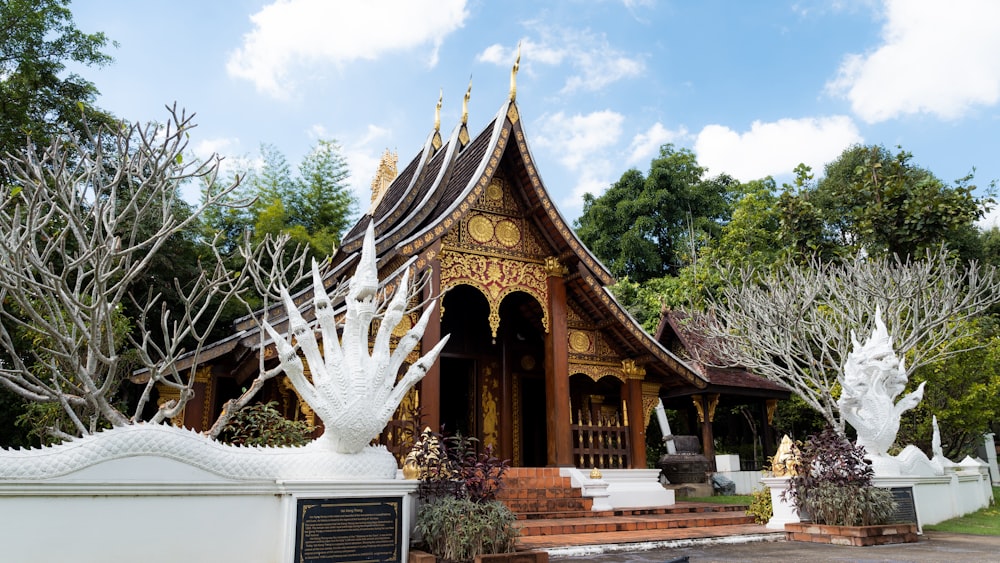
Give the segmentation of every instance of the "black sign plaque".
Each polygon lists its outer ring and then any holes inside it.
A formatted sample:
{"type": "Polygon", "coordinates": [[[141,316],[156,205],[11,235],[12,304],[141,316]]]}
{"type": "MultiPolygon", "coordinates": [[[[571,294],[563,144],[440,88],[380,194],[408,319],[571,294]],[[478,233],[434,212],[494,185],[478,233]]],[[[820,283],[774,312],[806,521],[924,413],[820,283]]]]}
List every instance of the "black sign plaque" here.
{"type": "Polygon", "coordinates": [[[890,523],[897,524],[905,524],[903,523],[917,524],[917,516],[912,487],[890,487],[893,498],[896,502],[896,509],[890,519],[890,523]]]}
{"type": "Polygon", "coordinates": [[[294,562],[299,563],[402,563],[402,497],[366,497],[362,498],[297,499],[294,562]]]}

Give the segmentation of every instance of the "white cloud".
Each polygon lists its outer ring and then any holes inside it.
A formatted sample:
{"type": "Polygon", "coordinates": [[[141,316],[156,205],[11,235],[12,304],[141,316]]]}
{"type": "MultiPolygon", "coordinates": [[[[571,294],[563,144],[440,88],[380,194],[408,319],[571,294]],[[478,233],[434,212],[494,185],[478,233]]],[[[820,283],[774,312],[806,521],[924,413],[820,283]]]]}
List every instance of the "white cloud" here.
{"type": "Polygon", "coordinates": [[[994,228],[1000,227],[1000,207],[993,206],[982,218],[976,222],[977,226],[982,229],[987,230],[994,228]]]}
{"type": "Polygon", "coordinates": [[[240,144],[239,139],[233,138],[217,138],[215,139],[205,139],[200,141],[194,146],[193,151],[195,156],[203,162],[215,154],[223,154],[232,152],[233,148],[240,144]]]}
{"type": "Polygon", "coordinates": [[[694,147],[699,164],[708,168],[711,175],[726,173],[741,181],[746,181],[793,172],[798,163],[804,163],[821,172],[824,165],[839,156],[849,145],[864,142],[854,122],[846,115],[818,118],[784,119],[769,123],[754,121],[749,132],[740,133],[721,125],[708,125],[698,134],[694,147]]]}
{"type": "Polygon", "coordinates": [[[625,164],[634,165],[648,163],[655,155],[659,154],[659,148],[664,144],[676,142],[688,136],[688,131],[683,127],[676,131],[671,131],[658,122],[646,131],[635,136],[630,144],[629,155],[625,164]]]}
{"type": "Polygon", "coordinates": [[[372,60],[386,52],[431,46],[428,57],[431,67],[437,63],[437,52],[445,37],[462,26],[468,14],[465,0],[388,0],[380,2],[330,2],[326,0],[278,0],[249,17],[255,28],[244,36],[242,46],[230,55],[227,65],[229,75],[252,81],[258,90],[277,98],[287,98],[295,88],[297,73],[317,64],[342,64],[357,60],[372,60]]]}
{"type": "Polygon", "coordinates": [[[584,114],[568,116],[561,112],[543,117],[538,130],[552,133],[535,137],[534,145],[558,156],[558,161],[575,175],[576,179],[571,196],[558,203],[561,210],[574,217],[582,208],[582,198],[585,193],[600,195],[612,182],[617,165],[610,151],[621,137],[624,116],[610,109],[584,114]]]}
{"type": "MultiPolygon", "coordinates": [[[[641,58],[629,55],[611,46],[604,33],[597,34],[587,30],[577,30],[547,26],[532,22],[527,25],[539,33],[539,39],[524,38],[520,41],[522,70],[529,73],[533,72],[533,65],[570,66],[574,71],[566,80],[560,93],[568,93],[578,90],[596,91],[616,81],[641,75],[646,69],[645,62],[641,58]]],[[[516,57],[516,46],[506,50],[501,44],[492,44],[478,55],[476,60],[504,66],[511,65],[516,57]]]]}
{"type": "Polygon", "coordinates": [[[1000,18],[1000,4],[992,0],[954,0],[946,3],[935,0],[885,0],[885,23],[882,29],[882,45],[865,55],[851,54],[844,59],[836,77],[826,85],[830,93],[847,98],[856,114],[866,122],[875,123],[910,114],[932,114],[944,119],[957,119],[976,105],[992,106],[1000,100],[1000,34],[996,25],[1000,18]]]}
{"type": "Polygon", "coordinates": [[[477,61],[492,63],[498,65],[511,64],[514,59],[508,60],[508,52],[499,44],[493,44],[485,49],[484,51],[477,56],[477,61]]]}

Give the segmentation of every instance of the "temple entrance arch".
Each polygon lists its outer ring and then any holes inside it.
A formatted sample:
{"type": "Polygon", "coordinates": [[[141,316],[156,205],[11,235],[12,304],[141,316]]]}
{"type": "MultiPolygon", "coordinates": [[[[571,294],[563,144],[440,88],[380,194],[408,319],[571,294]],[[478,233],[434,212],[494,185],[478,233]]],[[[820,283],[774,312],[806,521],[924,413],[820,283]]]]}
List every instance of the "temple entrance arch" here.
{"type": "Polygon", "coordinates": [[[445,294],[442,304],[441,332],[452,336],[440,356],[441,374],[440,420],[446,434],[458,432],[478,438],[482,447],[490,445],[498,456],[517,466],[545,466],[547,449],[545,375],[545,328],[542,323],[543,307],[534,296],[518,291],[508,292],[497,308],[500,317],[494,337],[489,318],[492,309],[485,295],[473,285],[457,284],[445,294]]]}

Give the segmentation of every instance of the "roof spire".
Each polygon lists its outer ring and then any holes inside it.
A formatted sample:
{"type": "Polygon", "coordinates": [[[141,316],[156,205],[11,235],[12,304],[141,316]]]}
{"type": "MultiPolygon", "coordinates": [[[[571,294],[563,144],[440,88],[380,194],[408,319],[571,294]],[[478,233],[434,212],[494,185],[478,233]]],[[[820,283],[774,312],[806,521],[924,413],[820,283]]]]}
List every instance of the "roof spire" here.
{"type": "Polygon", "coordinates": [[[387,147],[381,158],[377,168],[375,176],[372,181],[371,207],[368,213],[373,215],[377,206],[398,174],[397,170],[398,160],[398,154],[394,151],[391,153],[387,147]]]}
{"type": "Polygon", "coordinates": [[[516,76],[519,69],[520,54],[521,46],[520,40],[518,43],[516,60],[512,68],[510,79],[510,89],[509,96],[511,102],[515,101],[516,95],[516,76]]]}
{"type": "Polygon", "coordinates": [[[464,97],[461,123],[463,126],[467,124],[468,116],[468,103],[471,96],[472,80],[471,75],[468,87],[464,97]]]}
{"type": "Polygon", "coordinates": [[[443,102],[443,87],[439,92],[439,100],[437,101],[435,113],[434,129],[435,133],[440,131],[441,115],[441,110],[443,102]]]}

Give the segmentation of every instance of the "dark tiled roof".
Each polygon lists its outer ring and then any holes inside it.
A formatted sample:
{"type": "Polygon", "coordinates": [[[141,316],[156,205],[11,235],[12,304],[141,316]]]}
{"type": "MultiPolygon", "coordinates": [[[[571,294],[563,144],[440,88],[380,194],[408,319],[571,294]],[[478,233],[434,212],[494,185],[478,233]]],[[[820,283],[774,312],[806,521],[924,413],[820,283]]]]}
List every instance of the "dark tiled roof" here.
{"type": "Polygon", "coordinates": [[[655,337],[661,344],[669,348],[674,341],[684,350],[683,356],[690,358],[689,362],[715,387],[751,390],[759,394],[789,394],[790,390],[785,386],[737,367],[719,367],[711,364],[720,364],[719,360],[712,352],[713,348],[705,337],[688,329],[684,323],[685,314],[677,311],[664,311],[655,337]]]}

